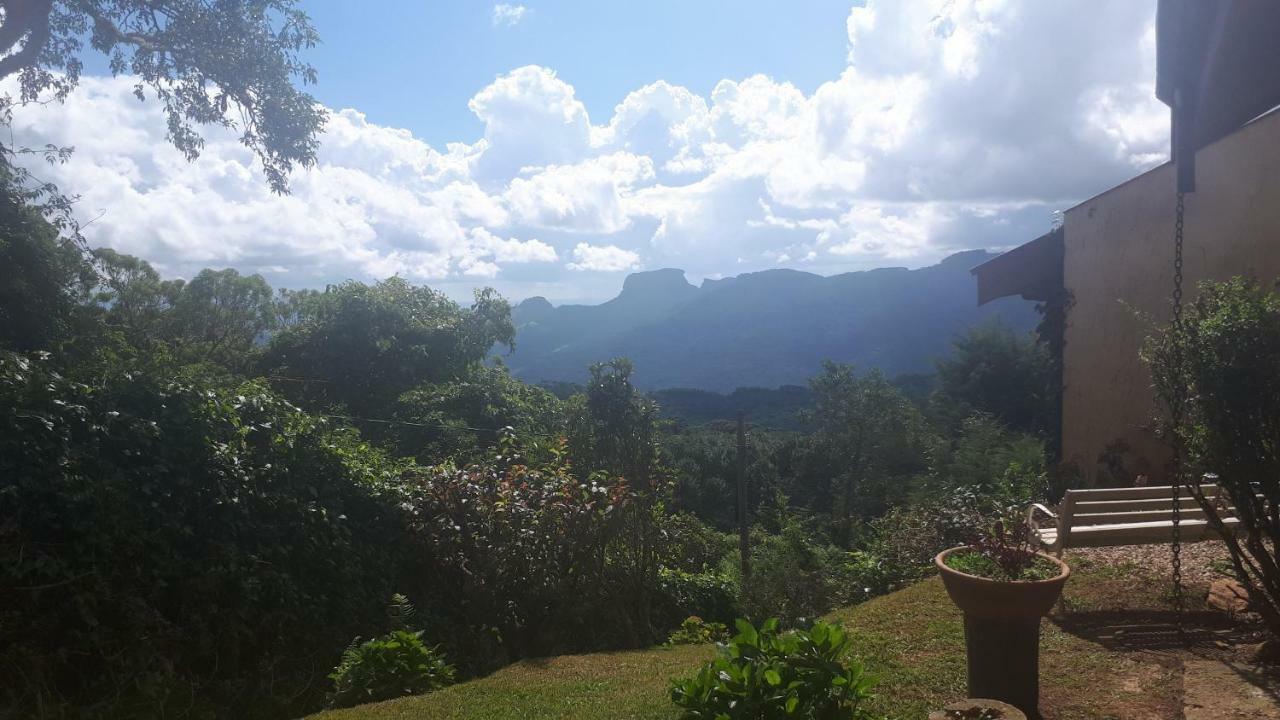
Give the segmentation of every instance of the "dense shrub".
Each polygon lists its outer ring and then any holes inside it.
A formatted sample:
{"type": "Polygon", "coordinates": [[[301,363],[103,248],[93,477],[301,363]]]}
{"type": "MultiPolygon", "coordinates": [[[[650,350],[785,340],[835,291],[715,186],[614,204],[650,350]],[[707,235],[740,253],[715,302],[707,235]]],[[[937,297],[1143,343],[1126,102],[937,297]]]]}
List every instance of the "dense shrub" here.
{"type": "Polygon", "coordinates": [[[480,460],[497,439],[493,433],[472,428],[489,429],[511,427],[524,436],[549,436],[561,430],[563,411],[560,401],[546,389],[526,384],[511,376],[505,367],[499,364],[493,367],[479,365],[468,368],[462,376],[445,382],[423,384],[403,394],[395,405],[395,417],[408,423],[393,426],[388,434],[398,454],[433,464],[449,458],[460,464],[480,460]]]}
{"type": "Polygon", "coordinates": [[[411,524],[417,567],[409,576],[421,584],[411,593],[428,614],[422,621],[430,637],[441,640],[467,671],[486,670],[509,659],[636,643],[629,637],[639,628],[648,629],[648,618],[633,616],[619,595],[635,583],[624,575],[631,567],[615,558],[614,542],[625,534],[634,494],[623,480],[596,475],[586,484],[569,475],[563,463],[537,468],[524,465],[516,439],[508,434],[492,460],[462,468],[446,465],[423,471],[413,480],[411,524]],[[485,647],[485,637],[496,639],[496,646],[485,647]]]}
{"type": "Polygon", "coordinates": [[[697,616],[690,616],[683,621],[678,629],[668,636],[667,645],[705,644],[729,639],[728,627],[723,623],[706,621],[697,616]]]}
{"type": "Polygon", "coordinates": [[[695,677],[672,682],[672,701],[683,710],[683,720],[769,720],[787,718],[822,720],[858,720],[871,717],[862,706],[870,696],[873,683],[856,660],[845,664],[844,657],[849,647],[849,639],[840,627],[819,622],[807,631],[778,632],[778,621],[770,619],[757,628],[742,619],[737,622],[738,634],[719,649],[719,657],[705,665],[695,677]]]}
{"type": "Polygon", "coordinates": [[[756,535],[753,539],[751,577],[741,583],[741,605],[746,616],[756,618],[777,617],[787,627],[803,624],[839,605],[857,602],[885,591],[890,580],[879,558],[870,553],[844,550],[809,533],[793,520],[777,535],[756,535]]]}
{"type": "Polygon", "coordinates": [[[923,499],[937,499],[958,491],[971,493],[993,507],[1021,505],[1045,499],[1048,489],[1048,475],[1043,442],[1032,436],[1008,430],[990,415],[976,414],[963,419],[956,435],[949,441],[941,443],[933,450],[923,499]]]}
{"type": "Polygon", "coordinates": [[[659,589],[655,605],[655,625],[660,628],[670,628],[690,614],[727,624],[741,614],[738,599],[739,586],[735,578],[724,572],[710,571],[698,573],[662,568],[659,573],[659,589]]]}
{"type": "Polygon", "coordinates": [[[157,717],[183,713],[245,718],[295,714],[320,704],[324,669],[315,658],[336,657],[348,640],[377,617],[394,577],[402,524],[394,485],[400,469],[347,434],[336,433],[252,383],[232,392],[168,381],[141,373],[111,377],[92,385],[75,383],[49,370],[39,358],[0,354],[0,585],[7,587],[0,611],[0,662],[15,671],[0,691],[0,717],[56,716],[73,707],[77,717],[157,717]]]}
{"type": "Polygon", "coordinates": [[[985,519],[991,508],[990,504],[970,489],[957,489],[942,497],[933,498],[915,505],[897,507],[871,524],[876,533],[875,550],[886,565],[905,578],[927,571],[935,555],[945,549],[966,543],[985,526],[985,519]]]}
{"type": "Polygon", "coordinates": [[[329,706],[340,708],[429,692],[446,686],[454,682],[455,670],[436,649],[427,646],[422,639],[422,632],[401,629],[362,643],[357,639],[344,651],[340,663],[330,676],[334,683],[334,690],[329,699],[329,706]]]}
{"type": "Polygon", "coordinates": [[[737,552],[737,536],[728,533],[720,532],[689,513],[662,514],[657,522],[662,538],[663,552],[660,558],[662,566],[690,573],[700,573],[717,567],[726,555],[737,552]]]}
{"type": "Polygon", "coordinates": [[[1182,481],[1188,483],[1211,525],[1223,535],[1237,579],[1248,589],[1252,608],[1264,618],[1275,637],[1280,637],[1280,496],[1280,294],[1263,289],[1254,281],[1236,278],[1224,283],[1202,283],[1197,301],[1188,309],[1183,323],[1162,329],[1150,340],[1143,354],[1151,365],[1158,393],[1170,406],[1182,409],[1182,424],[1169,428],[1184,451],[1187,463],[1182,481]],[[1199,490],[1199,478],[1206,472],[1215,473],[1241,525],[1237,534],[1223,528],[1220,507],[1199,490]]]}

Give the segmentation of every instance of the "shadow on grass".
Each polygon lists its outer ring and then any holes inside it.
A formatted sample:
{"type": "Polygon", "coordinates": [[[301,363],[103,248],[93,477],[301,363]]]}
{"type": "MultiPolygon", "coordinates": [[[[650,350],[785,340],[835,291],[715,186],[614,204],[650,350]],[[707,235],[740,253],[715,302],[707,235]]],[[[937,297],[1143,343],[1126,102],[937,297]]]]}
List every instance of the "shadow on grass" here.
{"type": "Polygon", "coordinates": [[[1256,629],[1236,622],[1222,613],[1207,611],[1188,611],[1180,614],[1171,610],[1151,610],[1127,609],[1074,612],[1051,615],[1050,620],[1066,633],[1093,642],[1113,651],[1217,649],[1224,643],[1234,645],[1251,641],[1256,635],[1256,629]]]}

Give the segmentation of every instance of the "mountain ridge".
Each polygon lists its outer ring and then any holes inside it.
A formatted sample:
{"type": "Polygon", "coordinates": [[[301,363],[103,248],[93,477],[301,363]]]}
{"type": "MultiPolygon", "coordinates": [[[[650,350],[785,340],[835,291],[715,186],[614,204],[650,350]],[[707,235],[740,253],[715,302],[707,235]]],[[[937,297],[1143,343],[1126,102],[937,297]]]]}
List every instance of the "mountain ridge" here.
{"type": "Polygon", "coordinates": [[[583,382],[590,364],[626,355],[636,364],[635,383],[647,389],[680,387],[725,392],[741,387],[775,387],[804,384],[827,359],[853,363],[861,369],[877,367],[889,374],[931,372],[934,359],[946,353],[952,338],[967,327],[996,318],[1016,329],[1030,331],[1038,319],[1030,302],[1008,297],[979,308],[976,302],[976,282],[968,270],[995,255],[979,249],[949,255],[937,264],[917,269],[890,267],[825,276],[792,269],[769,269],[692,285],[681,269],[667,268],[630,274],[617,297],[596,305],[553,305],[543,297],[527,298],[512,309],[517,330],[515,351],[503,358],[515,375],[531,382],[583,382]]]}

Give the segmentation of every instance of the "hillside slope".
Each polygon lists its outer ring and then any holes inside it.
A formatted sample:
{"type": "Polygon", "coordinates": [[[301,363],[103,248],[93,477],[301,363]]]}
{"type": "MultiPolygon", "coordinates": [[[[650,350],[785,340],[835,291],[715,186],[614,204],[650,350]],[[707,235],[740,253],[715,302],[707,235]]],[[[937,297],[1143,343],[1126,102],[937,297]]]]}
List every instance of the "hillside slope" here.
{"type": "MultiPolygon", "coordinates": [[[[433,693],[311,716],[316,720],[592,720],[602,718],[673,720],[680,714],[668,697],[669,678],[691,675],[713,652],[711,646],[685,646],[635,651],[524,660],[487,676],[433,693]]],[[[1168,613],[1167,569],[1141,570],[1124,561],[1111,566],[1068,554],[1073,570],[1062,604],[1042,626],[1041,663],[1041,694],[1046,720],[1090,720],[1098,718],[1161,718],[1178,716],[1181,679],[1169,659],[1154,658],[1140,643],[1132,648],[1114,647],[1087,632],[1090,622],[1119,613],[1168,613]]],[[[853,651],[880,681],[871,710],[879,715],[897,720],[923,720],[929,711],[965,695],[965,649],[962,616],[949,599],[937,577],[830,614],[827,619],[839,622],[851,633],[853,651]]],[[[1196,610],[1203,610],[1204,585],[1189,593],[1196,610]]]]}
{"type": "Polygon", "coordinates": [[[741,387],[773,387],[804,384],[828,358],[865,368],[877,367],[889,374],[932,372],[934,359],[946,353],[953,336],[970,326],[997,317],[1015,329],[1029,331],[1038,321],[1031,303],[1010,297],[978,308],[971,268],[993,256],[980,250],[956,254],[933,266],[918,269],[888,268],[826,277],[792,270],[769,270],[692,286],[680,270],[668,269],[633,274],[626,279],[621,295],[603,304],[554,307],[543,298],[531,298],[516,306],[517,350],[504,359],[516,375],[530,382],[582,382],[591,363],[626,355],[636,364],[636,384],[648,389],[674,387],[726,391],[741,387]]]}

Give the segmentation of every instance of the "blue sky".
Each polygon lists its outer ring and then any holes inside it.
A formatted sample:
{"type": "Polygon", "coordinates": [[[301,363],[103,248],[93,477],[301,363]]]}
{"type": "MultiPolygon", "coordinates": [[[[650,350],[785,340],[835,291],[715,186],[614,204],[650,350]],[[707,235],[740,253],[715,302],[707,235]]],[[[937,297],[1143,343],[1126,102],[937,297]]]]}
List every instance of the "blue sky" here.
{"type": "Polygon", "coordinates": [[[202,157],[190,163],[168,144],[158,104],[133,98],[133,78],[104,76],[102,62],[90,62],[80,88],[64,102],[23,108],[12,124],[26,145],[76,145],[70,162],[38,171],[79,198],[87,241],[146,258],[167,276],[190,277],[204,267],[234,267],[284,287],[316,287],[350,278],[367,281],[398,275],[465,300],[477,286],[492,286],[514,300],[541,294],[554,302],[597,302],[617,294],[627,273],[669,267],[684,269],[692,282],[778,267],[828,274],[890,266],[922,267],[963,249],[1012,247],[1047,231],[1054,213],[1164,161],[1168,145],[1168,110],[1153,97],[1155,0],[883,0],[776,3],[705,0],[634,2],[526,0],[506,4],[453,0],[366,2],[302,1],[324,42],[306,56],[320,72],[314,95],[330,111],[315,167],[291,176],[292,195],[272,196],[255,161],[232,132],[208,127],[202,157]]]}
{"type": "Polygon", "coordinates": [[[593,118],[605,118],[633,90],[661,79],[706,96],[720,80],[763,73],[809,93],[843,69],[848,38],[845,27],[850,2],[811,0],[793,3],[711,0],[627,2],[619,0],[533,2],[515,25],[493,23],[493,3],[476,0],[419,0],[375,1],[325,0],[304,5],[325,42],[308,56],[321,71],[315,95],[329,106],[359,108],[375,123],[406,128],[433,145],[471,141],[483,132],[483,125],[467,108],[467,100],[501,74],[525,65],[550,67],[571,84],[593,118]]]}

